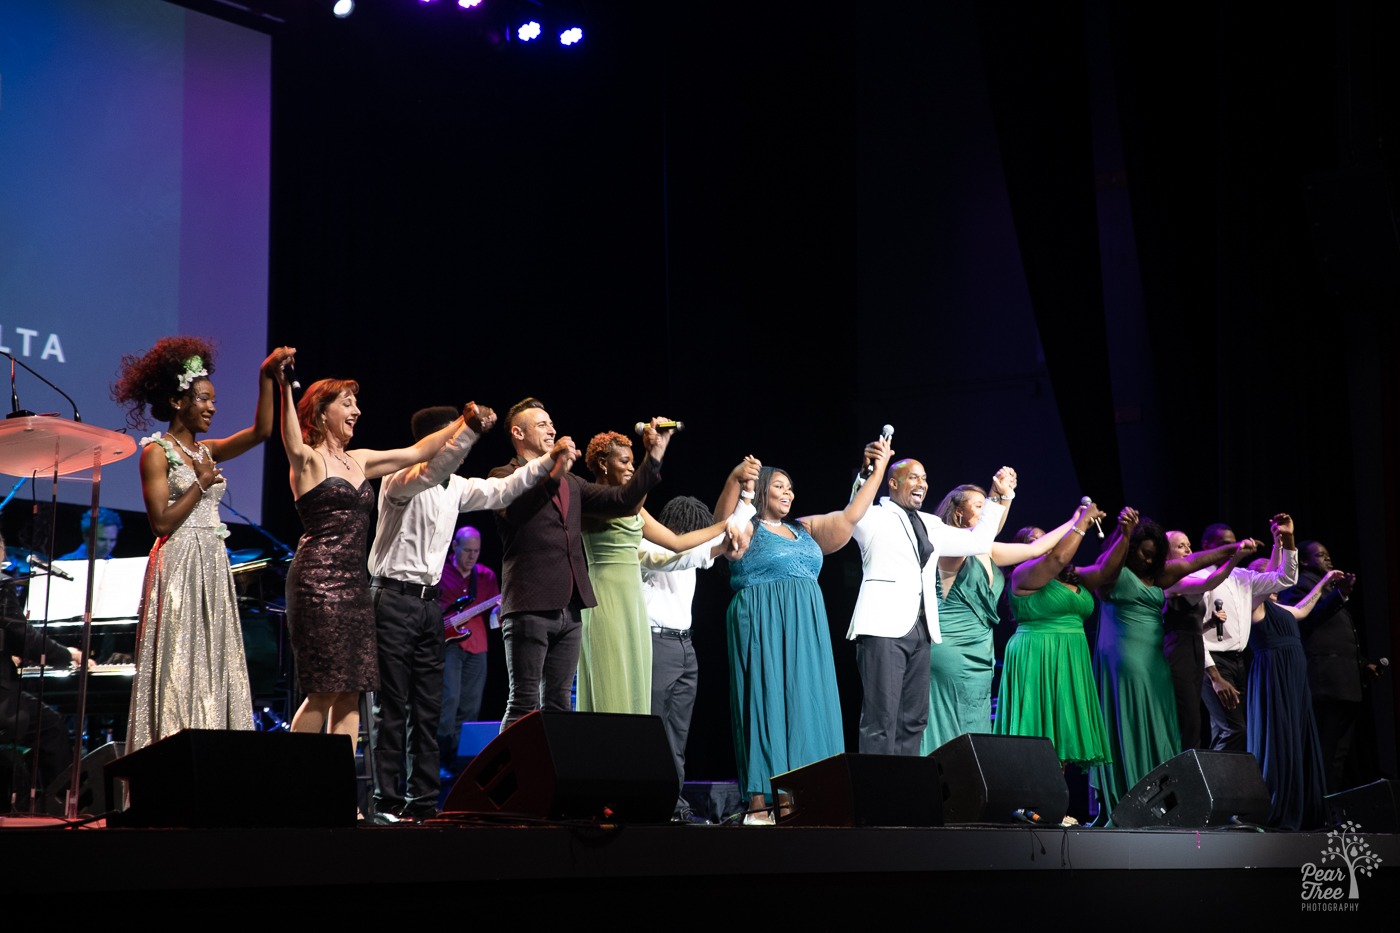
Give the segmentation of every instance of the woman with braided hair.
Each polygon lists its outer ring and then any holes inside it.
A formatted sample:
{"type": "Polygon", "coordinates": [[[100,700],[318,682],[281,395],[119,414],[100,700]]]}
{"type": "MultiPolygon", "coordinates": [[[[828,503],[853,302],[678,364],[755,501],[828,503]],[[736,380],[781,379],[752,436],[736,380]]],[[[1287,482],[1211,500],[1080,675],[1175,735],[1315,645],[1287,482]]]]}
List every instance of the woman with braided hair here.
{"type": "Polygon", "coordinates": [[[139,429],[147,425],[146,411],[169,426],[141,440],[140,466],[144,501],[151,530],[157,537],[148,561],[142,596],[126,749],[129,753],[183,729],[253,729],[253,714],[236,593],[224,542],[228,532],[219,518],[218,505],[226,487],[218,464],[244,453],[271,437],[274,424],[275,373],[293,350],[279,347],[260,367],[258,402],[252,424],[224,438],[199,441],[196,437],[209,431],[216,409],[213,346],[199,337],[164,337],[143,355],[125,355],[111,396],[128,407],[128,423],[139,429]]]}

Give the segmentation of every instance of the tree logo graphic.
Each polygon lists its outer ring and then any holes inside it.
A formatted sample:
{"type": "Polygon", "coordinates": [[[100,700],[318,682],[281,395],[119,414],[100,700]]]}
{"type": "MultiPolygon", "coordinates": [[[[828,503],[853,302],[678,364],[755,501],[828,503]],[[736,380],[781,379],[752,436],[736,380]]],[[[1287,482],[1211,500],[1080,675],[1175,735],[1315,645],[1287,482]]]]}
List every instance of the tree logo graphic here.
{"type": "MultiPolygon", "coordinates": [[[[1302,898],[1305,909],[1316,909],[1326,902],[1356,902],[1359,897],[1359,876],[1370,877],[1383,861],[1372,849],[1370,843],[1361,836],[1359,824],[1347,820],[1329,834],[1318,863],[1308,863],[1302,866],[1302,898]]],[[[1334,903],[1331,909],[1354,910],[1358,906],[1354,903],[1334,903]]]]}

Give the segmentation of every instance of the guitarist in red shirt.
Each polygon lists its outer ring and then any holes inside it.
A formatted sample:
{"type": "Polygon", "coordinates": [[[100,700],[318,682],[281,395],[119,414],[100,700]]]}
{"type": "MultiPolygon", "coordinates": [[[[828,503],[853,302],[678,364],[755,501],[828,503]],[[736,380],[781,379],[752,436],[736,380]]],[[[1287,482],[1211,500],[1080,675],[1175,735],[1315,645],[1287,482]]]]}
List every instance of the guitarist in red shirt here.
{"type": "Polygon", "coordinates": [[[440,597],[447,645],[445,653],[443,697],[438,739],[444,766],[450,767],[455,759],[461,723],[478,721],[487,674],[487,629],[498,626],[500,588],[496,574],[489,568],[477,562],[481,551],[480,531],[470,525],[456,530],[440,581],[440,597]]]}

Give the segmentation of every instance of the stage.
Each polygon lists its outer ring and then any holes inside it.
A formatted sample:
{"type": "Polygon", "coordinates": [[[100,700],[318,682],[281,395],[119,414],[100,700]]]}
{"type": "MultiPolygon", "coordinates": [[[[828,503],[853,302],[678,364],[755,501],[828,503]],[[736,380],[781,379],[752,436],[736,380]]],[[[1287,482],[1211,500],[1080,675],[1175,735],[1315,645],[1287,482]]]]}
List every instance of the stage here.
{"type": "Polygon", "coordinates": [[[756,912],[838,928],[855,916],[914,916],[991,923],[1017,916],[1084,922],[1108,916],[1132,918],[1135,927],[1166,928],[1203,920],[1243,920],[1342,912],[1380,919],[1393,914],[1400,871],[1400,837],[1389,833],[1353,836],[1353,847],[1371,853],[1378,867],[1357,879],[1357,898],[1347,897],[1349,880],[1324,882],[1304,898],[1305,865],[1336,871],[1339,863],[1321,861],[1330,839],[1326,833],[1267,833],[1250,829],[1136,830],[965,825],[936,828],[873,828],[716,825],[484,824],[446,820],[414,826],[313,829],[132,829],[6,825],[0,832],[0,858],[8,867],[31,866],[25,889],[40,896],[66,893],[120,894],[125,901],[211,899],[234,915],[266,910],[266,896],[323,895],[360,902],[434,897],[499,916],[506,905],[535,917],[579,917],[649,905],[665,906],[671,922],[721,921],[756,912]]]}

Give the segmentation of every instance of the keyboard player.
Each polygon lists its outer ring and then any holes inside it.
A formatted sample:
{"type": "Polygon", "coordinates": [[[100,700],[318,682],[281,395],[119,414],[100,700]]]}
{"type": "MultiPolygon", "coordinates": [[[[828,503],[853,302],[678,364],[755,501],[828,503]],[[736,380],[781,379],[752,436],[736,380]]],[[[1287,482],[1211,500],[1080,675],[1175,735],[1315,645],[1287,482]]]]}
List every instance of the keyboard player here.
{"type": "MultiPolygon", "coordinates": [[[[30,771],[27,762],[22,770],[16,771],[13,750],[16,746],[33,748],[38,757],[40,789],[45,788],[71,761],[72,749],[65,719],[23,690],[19,667],[26,663],[44,663],[53,668],[66,668],[82,662],[81,650],[67,647],[50,638],[43,637],[24,617],[16,590],[16,581],[0,572],[0,621],[3,625],[3,652],[0,656],[0,762],[4,763],[4,773],[0,775],[0,787],[11,785],[12,774],[19,773],[20,779],[12,783],[14,788],[27,786],[30,771]]],[[[0,802],[0,813],[9,808],[11,794],[6,792],[0,802]]],[[[4,541],[0,537],[0,564],[4,563],[4,541]]]]}

